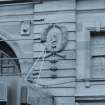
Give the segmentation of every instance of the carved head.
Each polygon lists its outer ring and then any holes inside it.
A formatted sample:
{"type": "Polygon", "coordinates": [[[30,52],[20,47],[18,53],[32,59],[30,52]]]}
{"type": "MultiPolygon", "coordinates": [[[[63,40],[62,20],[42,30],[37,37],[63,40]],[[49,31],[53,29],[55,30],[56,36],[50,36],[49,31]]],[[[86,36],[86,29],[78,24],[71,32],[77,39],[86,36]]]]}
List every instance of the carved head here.
{"type": "Polygon", "coordinates": [[[67,35],[67,31],[63,29],[57,25],[52,25],[48,27],[45,31],[44,36],[46,44],[47,50],[47,51],[54,52],[58,52],[62,50],[63,50],[64,47],[67,41],[67,37],[66,39],[67,35]]]}

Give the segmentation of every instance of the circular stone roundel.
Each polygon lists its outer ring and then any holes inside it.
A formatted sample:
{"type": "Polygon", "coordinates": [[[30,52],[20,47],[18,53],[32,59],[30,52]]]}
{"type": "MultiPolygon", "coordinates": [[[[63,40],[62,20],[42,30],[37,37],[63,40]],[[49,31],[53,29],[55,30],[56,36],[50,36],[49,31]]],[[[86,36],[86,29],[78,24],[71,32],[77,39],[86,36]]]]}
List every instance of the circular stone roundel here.
{"type": "Polygon", "coordinates": [[[48,26],[44,32],[43,36],[42,37],[42,41],[44,41],[46,45],[47,51],[51,52],[55,51],[53,52],[59,52],[63,50],[66,45],[67,39],[67,35],[68,33],[65,27],[56,25],[57,24],[53,24],[49,26],[48,26]]]}

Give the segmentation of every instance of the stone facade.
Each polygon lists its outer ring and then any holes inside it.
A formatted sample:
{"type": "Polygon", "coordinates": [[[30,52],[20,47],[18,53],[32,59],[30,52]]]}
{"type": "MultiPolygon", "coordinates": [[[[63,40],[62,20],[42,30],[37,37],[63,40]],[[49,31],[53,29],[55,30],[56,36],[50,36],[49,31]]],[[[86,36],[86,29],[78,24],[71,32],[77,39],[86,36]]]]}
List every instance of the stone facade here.
{"type": "Polygon", "coordinates": [[[0,38],[6,42],[11,48],[15,53],[19,61],[21,72],[22,77],[25,78],[25,76],[31,67],[33,67],[35,73],[40,72],[40,77],[34,75],[34,80],[38,79],[37,83],[40,84],[44,91],[49,91],[54,97],[54,103],[57,105],[70,105],[79,104],[83,105],[88,104],[104,104],[105,98],[105,71],[104,67],[105,57],[104,51],[105,39],[105,23],[104,19],[105,15],[105,0],[48,0],[41,3],[26,3],[8,4],[4,4],[0,5],[0,38]],[[39,60],[38,65],[32,66],[37,59],[44,51],[45,45],[47,49],[44,63],[43,63],[41,72],[39,71],[43,58],[39,60]]]}

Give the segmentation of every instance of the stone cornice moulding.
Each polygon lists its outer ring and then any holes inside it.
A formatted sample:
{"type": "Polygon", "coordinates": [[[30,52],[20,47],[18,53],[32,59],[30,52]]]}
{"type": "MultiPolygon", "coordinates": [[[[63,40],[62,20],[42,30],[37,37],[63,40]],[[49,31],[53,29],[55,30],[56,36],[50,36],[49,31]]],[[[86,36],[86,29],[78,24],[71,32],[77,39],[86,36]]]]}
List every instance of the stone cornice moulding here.
{"type": "Polygon", "coordinates": [[[76,102],[84,102],[89,101],[87,102],[91,101],[89,102],[94,101],[105,101],[105,96],[99,96],[101,95],[97,96],[99,95],[95,96],[76,96],[76,102]]]}

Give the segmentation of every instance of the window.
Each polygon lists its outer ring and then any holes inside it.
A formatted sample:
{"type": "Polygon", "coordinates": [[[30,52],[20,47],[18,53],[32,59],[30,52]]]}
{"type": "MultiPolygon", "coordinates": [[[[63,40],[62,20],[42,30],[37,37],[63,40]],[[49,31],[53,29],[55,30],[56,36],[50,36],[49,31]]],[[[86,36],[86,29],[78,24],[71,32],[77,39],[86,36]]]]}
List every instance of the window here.
{"type": "Polygon", "coordinates": [[[4,42],[0,41],[0,75],[15,75],[20,74],[20,69],[18,61],[16,58],[16,55],[15,54],[9,46],[4,42]]]}
{"type": "Polygon", "coordinates": [[[92,78],[105,78],[105,32],[92,32],[91,35],[91,66],[92,70],[91,68],[91,74],[92,78]]]}

